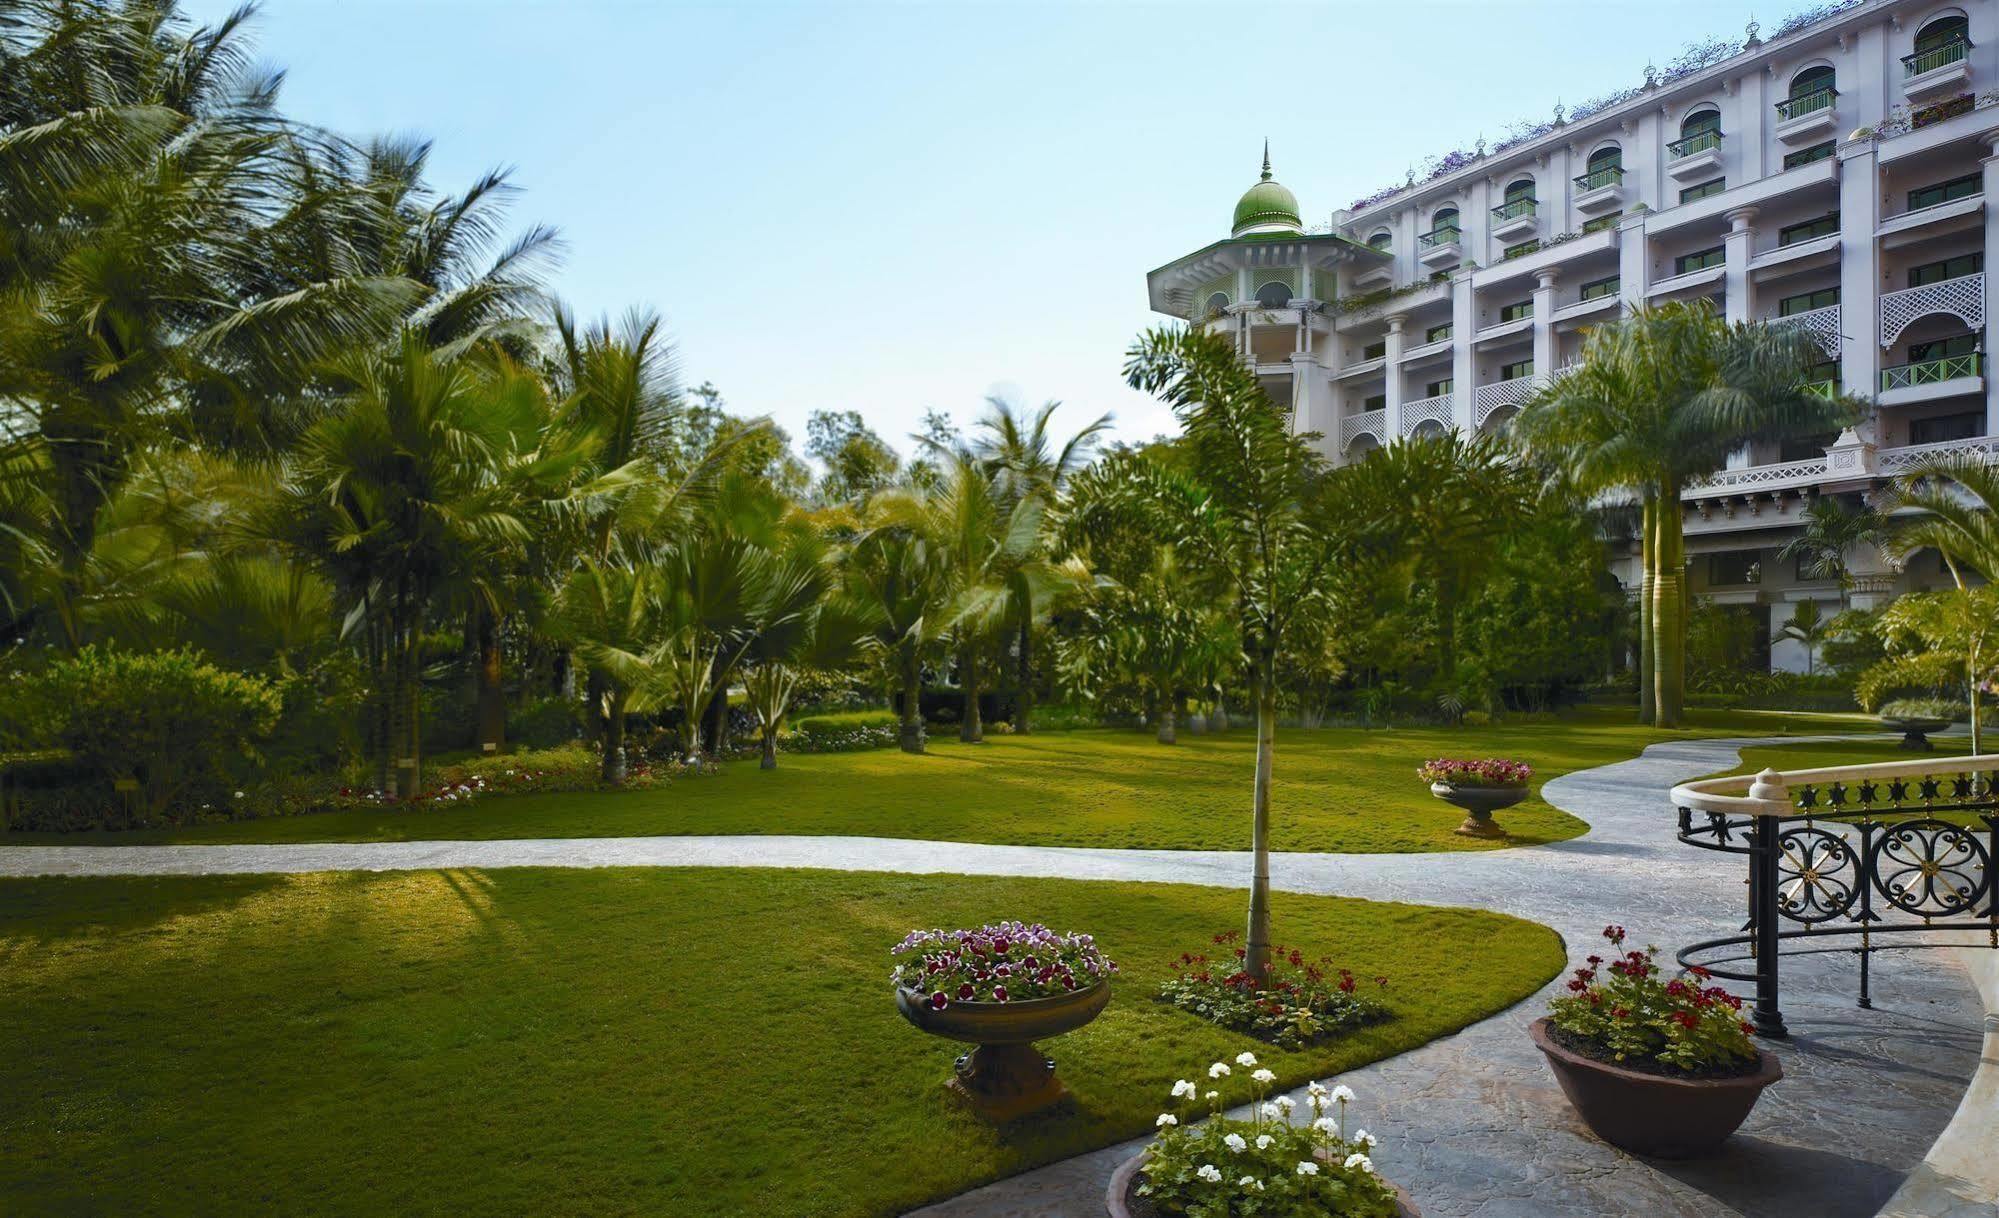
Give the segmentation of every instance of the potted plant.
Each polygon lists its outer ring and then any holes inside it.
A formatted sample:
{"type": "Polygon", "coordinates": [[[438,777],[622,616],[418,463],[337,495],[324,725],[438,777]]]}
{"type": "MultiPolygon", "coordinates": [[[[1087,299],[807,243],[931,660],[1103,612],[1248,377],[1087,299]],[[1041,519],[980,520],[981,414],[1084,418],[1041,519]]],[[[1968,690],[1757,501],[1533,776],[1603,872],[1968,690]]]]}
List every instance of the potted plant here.
{"type": "Polygon", "coordinates": [[[1741,999],[1707,983],[1710,974],[1697,966],[1670,980],[1662,980],[1654,948],[1622,952],[1625,929],[1610,925],[1603,932],[1616,956],[1608,961],[1593,954],[1551,1004],[1551,1014],[1534,1022],[1529,1030],[1575,1110],[1596,1135],[1631,1152],[1665,1158],[1689,1158],[1713,1152],[1741,1125],[1765,1087],[1783,1077],[1777,1058],[1751,1043],[1752,1025],[1740,1018],[1741,999]]]}
{"type": "Polygon", "coordinates": [[[1241,1214],[1266,1214],[1313,1218],[1421,1218],[1405,1193],[1378,1174],[1371,1156],[1378,1140],[1362,1128],[1349,1130],[1346,1109],[1354,1097],[1349,1087],[1311,1083],[1308,1088],[1309,1124],[1293,1124],[1294,1101],[1288,1096],[1267,1097],[1275,1075],[1245,1051],[1231,1064],[1219,1061],[1209,1066],[1207,1088],[1184,1079],[1173,1085],[1170,1110],[1157,1116],[1155,1140],[1114,1172],[1105,1200],[1109,1218],[1202,1218],[1241,1214]],[[1251,1114],[1246,1120],[1226,1116],[1222,1090],[1239,1069],[1248,1073],[1251,1114]]]}
{"type": "Polygon", "coordinates": [[[931,1034],[977,1046],[957,1060],[948,1087],[990,1121],[1008,1121],[1058,1103],[1070,1094],[1054,1073],[1054,1061],[1041,1055],[1031,1042],[1074,1030],[1095,1018],[1110,1000],[1110,979],[1118,970],[1087,934],[1058,935],[1040,924],[1028,925],[1016,921],[951,931],[914,931],[890,952],[900,958],[892,973],[897,1007],[910,1023],[931,1034]]]}
{"type": "Polygon", "coordinates": [[[1484,838],[1502,838],[1506,831],[1491,818],[1494,812],[1514,805],[1526,798],[1533,770],[1527,764],[1506,759],[1433,759],[1419,767],[1418,777],[1429,783],[1433,795],[1467,812],[1467,819],[1454,831],[1461,835],[1484,838]]]}
{"type": "Polygon", "coordinates": [[[1934,699],[1906,698],[1891,701],[1881,706],[1879,715],[1885,727],[1905,733],[1898,747],[1906,751],[1930,752],[1934,747],[1927,734],[1944,730],[1960,719],[1968,718],[1969,708],[1965,703],[1934,699]]]}

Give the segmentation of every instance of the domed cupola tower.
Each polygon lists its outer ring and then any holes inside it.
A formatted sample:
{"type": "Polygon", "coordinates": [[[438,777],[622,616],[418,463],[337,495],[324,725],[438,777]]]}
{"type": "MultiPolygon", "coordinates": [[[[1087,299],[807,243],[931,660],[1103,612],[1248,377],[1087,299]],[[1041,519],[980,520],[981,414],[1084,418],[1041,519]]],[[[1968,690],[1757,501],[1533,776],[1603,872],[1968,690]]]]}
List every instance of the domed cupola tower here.
{"type": "Polygon", "coordinates": [[[1246,191],[1235,207],[1231,237],[1268,233],[1302,233],[1302,221],[1297,200],[1290,190],[1273,180],[1268,145],[1266,140],[1260,180],[1246,191]]]}

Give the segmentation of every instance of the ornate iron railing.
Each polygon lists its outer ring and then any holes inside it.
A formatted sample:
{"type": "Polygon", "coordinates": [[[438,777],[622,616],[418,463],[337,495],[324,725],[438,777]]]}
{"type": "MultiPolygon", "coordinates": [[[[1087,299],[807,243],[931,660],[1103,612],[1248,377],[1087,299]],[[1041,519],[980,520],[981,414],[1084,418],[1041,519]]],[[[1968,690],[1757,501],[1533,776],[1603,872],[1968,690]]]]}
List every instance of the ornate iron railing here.
{"type": "Polygon", "coordinates": [[[1833,107],[1837,91],[1831,87],[1824,87],[1778,101],[1775,106],[1780,121],[1793,119],[1833,107]]]}
{"type": "Polygon", "coordinates": [[[1491,209],[1491,214],[1495,220],[1504,221],[1524,216],[1536,215],[1536,200],[1532,198],[1521,198],[1509,201],[1491,209]]]}
{"type": "Polygon", "coordinates": [[[1982,353],[1972,352],[1966,354],[1883,368],[1880,374],[1880,387],[1882,391],[1937,383],[1980,375],[1982,368],[1982,353]]]}
{"type": "Polygon", "coordinates": [[[1667,150],[1670,158],[1677,160],[1686,158],[1701,152],[1721,147],[1724,136],[1720,130],[1705,130],[1668,143],[1667,150]]]}
{"type": "Polygon", "coordinates": [[[1756,984],[1755,1023],[1766,1036],[1786,1034],[1780,1003],[1780,958],[1787,946],[1795,952],[1850,951],[1859,957],[1858,1002],[1871,1006],[1871,955],[1887,946],[1918,946],[1910,937],[1932,931],[1974,932],[1977,944],[1999,950],[1999,785],[1994,780],[1999,758],[1985,756],[1850,766],[1702,780],[1673,788],[1679,840],[1706,849],[1747,857],[1749,912],[1741,933],[1691,944],[1677,953],[1681,964],[1707,966],[1717,977],[1756,984]],[[1846,947],[1812,946],[1830,938],[1850,940],[1846,947]]]}
{"type": "Polygon", "coordinates": [[[1972,44],[1966,39],[1954,39],[1941,45],[1903,57],[1902,61],[1905,71],[1905,79],[1922,75],[1965,59],[1972,44]]]}
{"type": "Polygon", "coordinates": [[[1574,184],[1579,192],[1588,192],[1620,184],[1624,176],[1623,167],[1613,164],[1574,178],[1574,184]]]}
{"type": "Polygon", "coordinates": [[[1461,230],[1455,226],[1444,226],[1434,229],[1428,233],[1420,234],[1418,238],[1419,245],[1425,248],[1433,248],[1457,243],[1461,236],[1461,230]]]}

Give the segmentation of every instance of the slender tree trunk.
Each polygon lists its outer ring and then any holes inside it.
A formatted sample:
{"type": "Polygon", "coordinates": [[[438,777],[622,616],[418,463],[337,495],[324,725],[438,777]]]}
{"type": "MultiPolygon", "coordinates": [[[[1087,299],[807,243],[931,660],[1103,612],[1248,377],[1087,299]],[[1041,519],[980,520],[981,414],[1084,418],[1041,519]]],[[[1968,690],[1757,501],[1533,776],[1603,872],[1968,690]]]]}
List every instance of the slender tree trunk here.
{"type": "Polygon", "coordinates": [[[1225,695],[1221,687],[1216,687],[1212,712],[1210,718],[1210,731],[1216,734],[1226,733],[1231,725],[1225,706],[1225,695]]]}
{"type": "MultiPolygon", "coordinates": [[[[593,708],[603,707],[610,692],[608,680],[605,674],[593,668],[586,674],[585,689],[586,702],[593,708]]],[[[602,710],[586,717],[586,740],[591,743],[601,743],[605,738],[604,731],[608,721],[602,710]]]]}
{"type": "Polygon", "coordinates": [[[597,704],[597,712],[590,717],[598,720],[603,749],[600,777],[606,785],[621,786],[626,779],[627,771],[625,752],[625,695],[606,683],[606,696],[604,701],[597,704]]]}
{"type": "Polygon", "coordinates": [[[505,745],[506,702],[503,685],[503,658],[499,636],[499,624],[494,615],[482,607],[475,609],[477,648],[477,701],[478,743],[482,752],[493,753],[500,751],[505,745]]]}
{"type": "Polygon", "coordinates": [[[965,704],[961,718],[959,735],[962,743],[981,743],[983,739],[983,727],[980,703],[980,683],[981,677],[975,645],[966,647],[960,657],[960,675],[965,704]]]}
{"type": "Polygon", "coordinates": [[[759,768],[763,770],[773,770],[778,767],[777,754],[777,729],[775,725],[764,725],[761,737],[761,755],[759,768]]]}
{"type": "Polygon", "coordinates": [[[1013,720],[1015,734],[1025,735],[1031,733],[1034,696],[1032,666],[1030,656],[1032,637],[1032,620],[1024,617],[1020,627],[1018,640],[1017,690],[1013,720]]]}
{"type": "Polygon", "coordinates": [[[1277,712],[1277,693],[1274,669],[1274,648],[1263,648],[1258,657],[1255,676],[1257,708],[1252,844],[1253,864],[1247,925],[1245,969],[1260,988],[1267,980],[1270,949],[1269,910],[1269,853],[1270,791],[1274,754],[1274,735],[1277,712]]]}
{"type": "Polygon", "coordinates": [[[1638,717],[1641,724],[1654,723],[1656,711],[1654,636],[1654,599],[1657,568],[1657,514],[1649,497],[1643,504],[1641,552],[1642,573],[1640,594],[1637,603],[1639,634],[1636,660],[1639,679],[1639,696],[1638,717]]]}
{"type": "Polygon", "coordinates": [[[1156,737],[1157,743],[1164,745],[1172,745],[1177,743],[1177,728],[1174,698],[1169,691],[1158,698],[1159,712],[1157,718],[1156,737]]]}
{"type": "Polygon", "coordinates": [[[1656,550],[1658,569],[1655,579],[1655,724],[1661,727],[1676,728],[1682,725],[1686,596],[1681,522],[1677,512],[1675,488],[1664,487],[1658,514],[1656,550]]]}
{"type": "Polygon", "coordinates": [[[365,710],[366,718],[365,736],[368,755],[374,771],[374,790],[383,795],[391,794],[391,693],[390,651],[385,641],[386,632],[380,618],[371,612],[364,630],[364,635],[370,679],[370,688],[365,710]]]}
{"type": "Polygon", "coordinates": [[[921,754],[925,752],[924,726],[921,714],[920,701],[921,667],[919,658],[911,647],[903,659],[902,714],[899,745],[904,753],[921,754]]]}

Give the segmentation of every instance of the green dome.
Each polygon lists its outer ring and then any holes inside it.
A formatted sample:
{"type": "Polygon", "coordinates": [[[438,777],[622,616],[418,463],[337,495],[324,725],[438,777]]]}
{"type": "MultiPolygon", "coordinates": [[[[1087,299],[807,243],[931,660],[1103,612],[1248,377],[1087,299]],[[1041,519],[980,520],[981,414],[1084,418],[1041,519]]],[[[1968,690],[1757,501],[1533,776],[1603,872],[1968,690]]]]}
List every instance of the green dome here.
{"type": "Polygon", "coordinates": [[[1266,142],[1261,179],[1243,195],[1234,210],[1232,236],[1242,236],[1247,230],[1302,232],[1302,221],[1297,201],[1291,191],[1272,179],[1266,142]]]}

